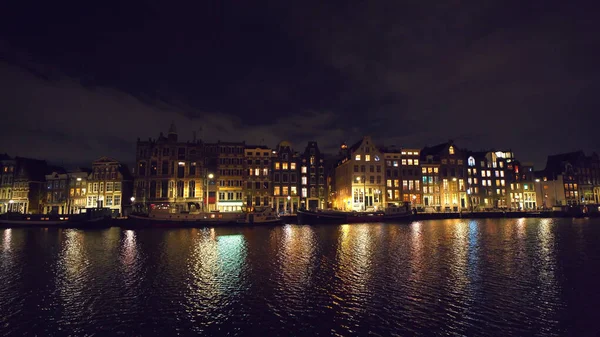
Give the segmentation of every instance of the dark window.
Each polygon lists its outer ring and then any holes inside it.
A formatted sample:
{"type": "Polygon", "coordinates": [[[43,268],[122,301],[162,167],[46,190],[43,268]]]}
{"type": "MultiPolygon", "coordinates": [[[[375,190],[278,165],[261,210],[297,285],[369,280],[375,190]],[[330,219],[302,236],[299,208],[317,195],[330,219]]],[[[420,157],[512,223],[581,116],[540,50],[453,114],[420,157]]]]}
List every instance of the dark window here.
{"type": "Polygon", "coordinates": [[[184,181],[178,181],[177,184],[177,197],[183,197],[184,193],[184,181]]]}
{"type": "Polygon", "coordinates": [[[153,161],[151,162],[150,175],[155,176],[157,175],[157,161],[153,161]]]}
{"type": "Polygon", "coordinates": [[[252,189],[252,182],[248,181],[247,184],[246,188],[249,190],[252,189]]]}
{"type": "Polygon", "coordinates": [[[146,174],[146,162],[140,162],[138,167],[139,167],[138,171],[138,175],[141,176],[145,176],[146,174]]]}
{"type": "Polygon", "coordinates": [[[295,183],[296,181],[296,174],[294,173],[291,174],[291,178],[290,182],[295,183]]]}
{"type": "Polygon", "coordinates": [[[274,178],[274,182],[278,182],[280,181],[280,177],[279,173],[275,173],[274,178]]]}
{"type": "Polygon", "coordinates": [[[260,188],[261,190],[261,182],[255,182],[255,189],[259,190],[260,188]]]}
{"type": "Polygon", "coordinates": [[[184,176],[185,166],[183,165],[179,165],[177,171],[177,177],[179,178],[183,178],[184,176]]]}
{"type": "Polygon", "coordinates": [[[359,172],[358,165],[354,165],[354,172],[359,172]]]}
{"type": "Polygon", "coordinates": [[[167,180],[163,180],[161,183],[161,196],[162,198],[166,198],[168,195],[168,182],[167,180]]]}
{"type": "Polygon", "coordinates": [[[284,173],[283,175],[282,173],[282,182],[288,182],[288,175],[284,173]]]}
{"type": "Polygon", "coordinates": [[[190,165],[189,174],[190,176],[194,176],[196,173],[196,163],[191,163],[190,165]]]}
{"type": "Polygon", "coordinates": [[[262,199],[258,196],[256,197],[255,198],[255,205],[259,206],[260,204],[260,199],[262,199]]]}
{"type": "Polygon", "coordinates": [[[150,193],[149,197],[152,199],[156,198],[156,190],[157,186],[156,181],[155,182],[154,180],[150,182],[150,193]]]}
{"type": "Polygon", "coordinates": [[[178,159],[183,159],[181,160],[185,159],[185,155],[186,149],[184,148],[178,148],[178,159]]]}
{"type": "Polygon", "coordinates": [[[162,164],[162,169],[161,174],[166,175],[170,173],[168,171],[169,167],[169,162],[167,161],[163,161],[162,164]]]}
{"type": "Polygon", "coordinates": [[[195,181],[189,181],[189,196],[190,198],[194,198],[195,196],[195,181]]]}

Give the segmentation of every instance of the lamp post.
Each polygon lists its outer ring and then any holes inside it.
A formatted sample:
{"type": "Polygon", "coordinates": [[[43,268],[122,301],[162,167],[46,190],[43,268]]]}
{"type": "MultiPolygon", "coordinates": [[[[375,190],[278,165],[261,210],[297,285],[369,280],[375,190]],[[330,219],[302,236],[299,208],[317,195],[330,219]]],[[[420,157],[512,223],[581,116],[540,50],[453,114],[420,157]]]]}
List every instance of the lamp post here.
{"type": "MultiPolygon", "coordinates": [[[[292,213],[293,207],[290,200],[291,200],[291,196],[289,194],[287,197],[288,204],[290,208],[290,214],[292,213]]],[[[287,213],[287,210],[286,211],[287,213]]]]}
{"type": "MultiPolygon", "coordinates": [[[[543,191],[541,187],[540,179],[535,179],[536,184],[537,182],[539,193],[540,191],[540,199],[542,202],[544,210],[545,208],[546,207],[544,198],[543,191]]],[[[541,205],[537,205],[538,207],[541,205]]],[[[537,193],[536,194],[537,196],[537,193]]]]}
{"type": "Polygon", "coordinates": [[[135,198],[133,195],[131,198],[130,197],[132,212],[133,210],[133,209],[135,198]]]}
{"type": "Polygon", "coordinates": [[[13,208],[14,200],[10,199],[12,200],[9,200],[9,212],[12,212],[13,210],[13,208]]]}
{"type": "Polygon", "coordinates": [[[208,210],[209,210],[209,190],[208,192],[209,184],[209,180],[211,180],[215,177],[214,176],[212,173],[208,173],[205,177],[205,182],[206,186],[205,193],[206,196],[205,201],[206,208],[205,211],[208,210]]]}

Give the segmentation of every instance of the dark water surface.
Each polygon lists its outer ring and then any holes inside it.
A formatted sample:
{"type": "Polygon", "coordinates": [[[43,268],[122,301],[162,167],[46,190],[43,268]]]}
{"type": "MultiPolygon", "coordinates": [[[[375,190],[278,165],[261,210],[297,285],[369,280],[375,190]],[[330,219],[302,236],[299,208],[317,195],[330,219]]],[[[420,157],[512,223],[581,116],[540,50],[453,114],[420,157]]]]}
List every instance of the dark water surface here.
{"type": "Polygon", "coordinates": [[[63,229],[0,229],[0,335],[78,336],[89,335],[159,336],[182,335],[285,335],[476,336],[596,336],[600,331],[600,220],[495,219],[427,221],[395,225],[374,224],[329,226],[295,226],[243,228],[125,230],[118,228],[90,231],[63,229]]]}

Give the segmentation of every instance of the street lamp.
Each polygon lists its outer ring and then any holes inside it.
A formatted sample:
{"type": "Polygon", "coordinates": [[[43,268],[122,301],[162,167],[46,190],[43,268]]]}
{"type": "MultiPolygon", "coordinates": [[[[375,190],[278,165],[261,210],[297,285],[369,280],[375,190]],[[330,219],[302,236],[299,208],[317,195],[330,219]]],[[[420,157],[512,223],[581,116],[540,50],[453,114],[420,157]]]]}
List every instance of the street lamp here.
{"type": "Polygon", "coordinates": [[[215,177],[214,176],[212,173],[208,173],[205,180],[206,187],[205,192],[206,196],[205,201],[206,209],[210,208],[209,207],[209,199],[208,201],[209,195],[208,189],[209,187],[209,180],[211,180],[215,177]]]}
{"type": "Polygon", "coordinates": [[[288,194],[287,199],[290,210],[290,215],[292,212],[293,208],[291,204],[291,196],[289,195],[288,194]]]}
{"type": "Polygon", "coordinates": [[[12,212],[13,208],[14,200],[9,200],[9,205],[10,203],[9,207],[9,211],[12,212]]]}
{"type": "Polygon", "coordinates": [[[132,196],[130,199],[132,203],[135,201],[135,197],[132,196]]]}

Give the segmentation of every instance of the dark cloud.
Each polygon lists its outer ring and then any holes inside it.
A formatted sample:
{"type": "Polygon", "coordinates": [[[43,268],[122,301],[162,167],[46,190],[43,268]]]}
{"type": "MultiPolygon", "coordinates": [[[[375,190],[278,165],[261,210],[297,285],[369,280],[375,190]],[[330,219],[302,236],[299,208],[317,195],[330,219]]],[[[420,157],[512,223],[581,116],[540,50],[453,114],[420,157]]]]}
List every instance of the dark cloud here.
{"type": "Polygon", "coordinates": [[[155,137],[160,130],[166,131],[171,120],[176,121],[182,138],[191,139],[192,131],[202,129],[199,135],[210,140],[237,140],[274,145],[285,138],[299,144],[313,139],[332,152],[342,140],[351,142],[368,133],[383,143],[416,148],[452,139],[471,149],[511,148],[522,158],[542,164],[546,154],[577,149],[598,150],[600,139],[595,135],[600,118],[597,112],[599,37],[593,9],[583,2],[531,1],[346,1],[311,1],[205,2],[187,9],[168,2],[150,1],[143,6],[125,3],[63,8],[54,3],[39,3],[32,12],[30,2],[15,2],[2,13],[11,13],[0,21],[0,75],[2,109],[11,113],[3,123],[11,128],[1,138],[19,153],[56,158],[89,158],[105,154],[131,161],[135,138],[155,137]]]}

